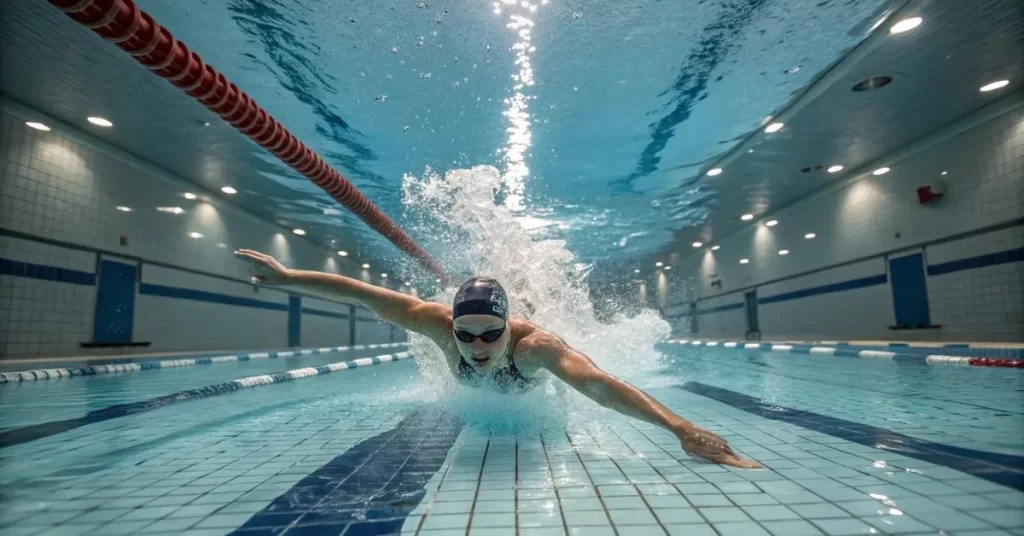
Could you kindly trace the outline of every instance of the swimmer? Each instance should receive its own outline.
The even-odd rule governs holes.
[[[415,297],[339,275],[286,268],[271,256],[243,248],[234,254],[250,264],[253,283],[273,286],[340,301],[356,302],[372,310],[382,319],[430,338],[444,352],[449,370],[460,382],[508,391],[528,390],[541,382],[543,371],[547,371],[577,391],[601,405],[628,416],[662,427],[675,435],[685,451],[694,456],[715,462],[745,468],[756,468],[761,466],[735,454],[724,439],[682,418],[642,391],[598,368],[589,357],[575,350],[559,337],[524,319],[509,316],[507,297],[503,288],[493,279],[474,277],[461,286],[451,306],[421,300]]]

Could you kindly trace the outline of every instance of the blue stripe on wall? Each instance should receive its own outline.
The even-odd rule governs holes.
[[[301,480],[252,517],[232,534],[239,535],[292,533],[297,534],[345,534],[361,536],[398,534],[409,515],[425,496],[427,483],[439,469],[462,429],[463,423],[456,417],[440,407],[425,407],[406,417],[395,428],[362,441]]]
[[[301,335],[301,330],[302,302],[301,297],[295,296],[289,296],[288,315],[288,347],[295,347],[300,345]]]
[[[759,399],[737,392],[697,382],[686,382],[679,388],[723,403],[746,412],[765,418],[784,422],[859,444],[958,470],[971,475],[1024,492],[1024,456],[995,453],[941,444],[908,436],[889,430],[798,409],[779,406],[776,402],[767,403]]]
[[[765,304],[776,303],[818,295],[845,291],[879,285],[887,283],[887,277],[885,273],[879,275],[851,280],[779,294],[758,299],[758,304]]]
[[[1015,262],[1024,262],[1024,248],[1019,248],[1010,250],[942,263],[928,266],[927,271],[928,275],[941,275],[966,270],[998,265]]]
[[[139,294],[213,303],[242,306],[266,309],[284,311],[288,311],[288,305],[249,298],[244,298],[200,290],[186,289],[150,283],[141,283],[139,289]]]
[[[0,274],[50,281],[92,286],[96,284],[96,275],[92,273],[31,263],[0,258]]]
[[[320,316],[343,319],[348,319],[350,315],[346,314],[323,310],[307,307],[302,307],[302,313],[316,316]]]

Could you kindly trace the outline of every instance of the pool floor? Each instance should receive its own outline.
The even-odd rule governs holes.
[[[496,535],[627,534],[812,535],[895,534],[1024,535],[1024,481],[995,482],[983,471],[967,472],[921,459],[917,451],[895,452],[762,414],[673,385],[647,391],[682,415],[728,439],[736,450],[764,464],[762,471],[730,468],[688,458],[674,437],[654,427],[602,410],[586,426],[515,434],[484,429],[460,420],[450,407],[402,396],[420,382],[415,365],[404,361],[214,397],[93,424],[31,442],[0,449],[4,470],[0,475],[0,534],[306,534]],[[721,386],[756,394],[741,384],[717,382]],[[712,354],[693,354],[693,364]],[[904,374],[890,362],[890,375]],[[713,377],[700,377],[703,384],[715,384]]]

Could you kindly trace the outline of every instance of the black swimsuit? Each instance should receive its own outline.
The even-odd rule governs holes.
[[[475,380],[486,379],[503,392],[521,392],[534,388],[539,382],[539,378],[527,378],[517,369],[512,355],[508,355],[508,366],[497,369],[485,376],[477,372],[475,368],[467,362],[460,356],[457,373],[460,379],[471,381]]]

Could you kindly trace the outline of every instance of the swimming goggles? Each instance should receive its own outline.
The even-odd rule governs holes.
[[[486,331],[478,335],[473,334],[467,331],[456,329],[454,331],[455,337],[461,341],[467,343],[472,343],[478,338],[487,343],[492,343],[499,339],[505,331],[507,326],[502,327],[497,329]]]

